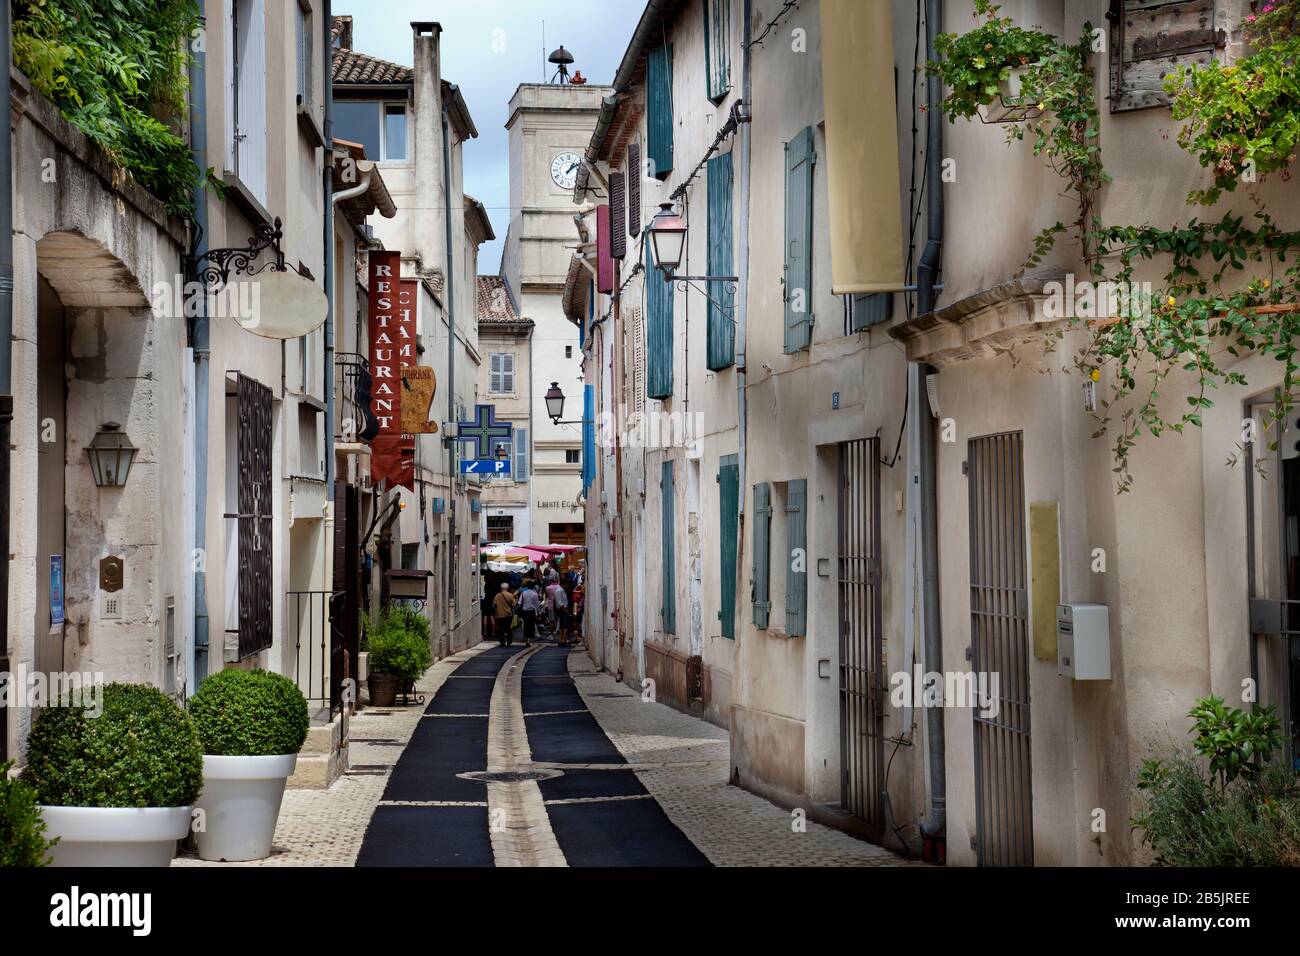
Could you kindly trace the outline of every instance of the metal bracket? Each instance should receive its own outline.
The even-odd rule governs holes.
[[[256,226],[254,235],[249,238],[247,247],[225,247],[210,250],[200,255],[190,255],[188,262],[191,275],[210,290],[228,284],[231,274],[253,277],[265,271],[288,272],[280,242],[283,236],[281,219],[277,217],[272,225],[261,223]],[[273,260],[255,265],[261,253],[268,248],[273,251]]]

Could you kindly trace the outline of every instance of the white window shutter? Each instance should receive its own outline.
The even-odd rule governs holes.
[[[528,477],[528,432],[527,428],[515,427],[514,432],[514,459],[512,465],[514,481],[526,481]]]
[[[234,16],[234,0],[223,0],[223,22],[225,26],[225,38],[224,51],[225,55],[224,74],[226,80],[224,90],[225,139],[227,147],[224,161],[226,169],[234,171],[237,165],[236,144],[235,88],[237,81],[235,66],[235,49],[237,44],[236,27]]]
[[[239,5],[239,33],[238,38],[240,63],[237,80],[239,86],[237,128],[237,170],[240,180],[263,205],[267,202],[267,146],[266,17],[265,0],[236,0]]]

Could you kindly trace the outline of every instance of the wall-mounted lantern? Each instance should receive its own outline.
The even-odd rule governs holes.
[[[100,488],[125,486],[137,449],[132,445],[128,436],[121,430],[121,425],[112,421],[104,424],[86,449],[96,486]]]
[[[684,292],[693,287],[700,292],[734,323],[734,297],[739,281],[738,276],[685,276],[675,274],[682,262],[686,243],[687,227],[684,221],[675,211],[671,202],[663,202],[647,229],[655,264],[666,282],[676,282],[678,289]],[[723,287],[726,301],[721,301],[709,292],[715,283]]]

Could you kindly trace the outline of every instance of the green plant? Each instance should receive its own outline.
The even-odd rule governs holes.
[[[979,107],[989,105],[999,94],[1000,84],[1009,79],[1012,69],[1031,65],[1055,48],[1055,38],[1043,32],[1016,27],[1010,18],[996,16],[1000,8],[987,0],[976,0],[974,16],[986,22],[965,34],[942,34],[935,38],[935,49],[938,59],[927,64],[927,71],[940,77],[949,90],[941,105],[950,122],[975,116]]]
[[[1136,809],[1130,826],[1142,832],[1142,843],[1151,847],[1157,866],[1300,866],[1300,786],[1293,771],[1280,759],[1265,764],[1256,782],[1239,779],[1221,789],[1193,755],[1184,751],[1163,759],[1146,760],[1138,774]]]
[[[1194,750],[1207,759],[1210,771],[1218,776],[1220,786],[1226,786],[1239,777],[1253,779],[1257,776],[1261,761],[1268,760],[1281,745],[1280,723],[1272,706],[1262,706],[1250,712],[1228,707],[1220,697],[1210,696],[1197,701],[1188,715],[1193,719]]]
[[[96,717],[85,705],[61,703],[41,709],[28,740],[28,762],[21,778],[33,788],[41,805],[92,807],[178,807],[192,804],[202,788],[202,749],[192,721],[182,708],[156,688],[143,685],[112,683],[101,688],[100,713]]]
[[[15,0],[13,7],[13,53],[15,64],[29,77],[35,89],[51,100],[66,118],[106,152],[108,156],[176,215],[190,216],[193,189],[204,178],[178,130],[185,109],[190,45],[200,26],[199,5],[191,0]]]
[[[1208,206],[1218,201],[1223,192],[1235,190],[1239,182],[1261,180],[1275,171],[1288,180],[1300,133],[1300,37],[1292,36],[1270,44],[1230,66],[1217,62],[1181,68],[1165,77],[1165,88],[1171,99],[1172,118],[1184,123],[1178,134],[1178,143],[1214,173],[1213,187],[1190,192],[1189,200]]]
[[[31,788],[19,779],[11,778],[9,774],[12,763],[0,764],[0,867],[40,867],[48,864],[47,850],[58,841],[47,841],[44,836],[46,826],[38,808],[35,795]]]
[[[246,671],[228,667],[207,677],[189,703],[189,710],[196,727],[205,754],[233,756],[265,756],[297,753],[306,739],[309,725],[307,702],[293,681],[281,675],[262,670]]]
[[[418,612],[402,607],[395,607],[384,610],[376,624],[367,627],[368,665],[370,673],[395,676],[407,682],[414,682],[431,666],[432,658],[428,635],[428,622]]]

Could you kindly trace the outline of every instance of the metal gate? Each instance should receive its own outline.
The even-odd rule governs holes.
[[[241,660],[272,645],[272,548],[272,397],[270,389],[251,378],[239,374],[237,381],[237,413],[238,599],[238,653]]]
[[[1032,790],[1029,691],[1028,611],[1022,435],[1017,432],[986,436],[968,441],[971,640],[971,664],[978,686],[987,688],[989,707],[973,706],[977,864],[998,866],[1033,865]]]
[[[838,531],[838,593],[840,704],[841,806],[874,827],[883,828],[884,737],[883,733],[884,697],[882,609],[880,599],[880,468],[878,440],[873,437],[839,444]]]

